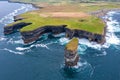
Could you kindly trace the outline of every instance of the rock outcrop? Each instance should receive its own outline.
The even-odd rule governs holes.
[[[38,38],[39,40],[39,38],[42,34],[47,33],[57,34],[65,32],[66,36],[67,37],[71,39],[74,37],[83,38],[85,38],[89,40],[90,41],[94,41],[98,43],[103,44],[105,41],[105,35],[103,34],[104,35],[96,34],[89,32],[81,30],[73,30],[66,28],[66,25],[61,25],[59,26],[47,26],[41,27],[33,31],[23,32],[21,32],[22,38],[24,42],[24,43],[28,44],[26,43],[30,43],[37,40]]]
[[[48,26],[44,26],[32,31],[21,32],[22,38],[24,42],[25,43],[27,44],[37,40],[38,38],[39,40],[39,38],[42,34],[47,33],[57,34],[65,32],[66,36],[67,37],[71,39],[71,38],[76,37],[81,38],[85,38],[89,40],[90,41],[94,41],[98,43],[103,44],[105,41],[105,34],[99,34],[88,32],[87,31],[74,29],[75,30],[68,29],[66,26],[68,25],[60,25],[56,26],[52,25],[46,25]],[[28,23],[20,22],[22,23],[18,23],[14,25],[4,27],[4,34],[7,35],[5,34],[10,34],[26,26],[31,24],[32,23]]]
[[[120,9],[118,8],[115,8],[111,9],[104,9],[92,12],[88,13],[91,15],[101,18],[107,14],[108,12],[113,11],[120,11]]]
[[[77,38],[73,38],[66,46],[65,48],[65,52],[64,56],[65,60],[65,66],[67,67],[71,67],[76,66],[79,60],[79,55],[77,53],[78,43],[78,39]]]
[[[57,34],[65,32],[65,29],[66,25],[54,26],[47,25],[49,26],[44,26],[32,31],[22,32],[21,31],[22,38],[24,42],[24,43],[28,44],[26,43],[30,43],[37,40],[38,38],[39,40],[39,38],[42,34],[47,33]]]
[[[4,27],[4,33],[5,35],[10,34],[17,31],[18,30],[24,27],[25,26],[30,25],[32,23],[28,23],[20,22],[22,23],[12,24],[14,25],[9,25]]]
[[[15,22],[21,20],[26,19],[22,17],[18,15],[19,16],[14,16],[14,20]]]
[[[105,41],[105,31],[103,34],[99,34],[88,32],[83,30],[79,30],[75,29],[77,30],[66,29],[66,37],[73,38],[73,37],[84,38],[88,39],[90,41],[94,41],[98,43],[103,44]]]
[[[55,25],[57,26],[53,25],[47,25],[36,29],[32,31],[30,31],[20,32],[22,36],[22,38],[24,42],[25,43],[27,44],[32,42],[38,40],[41,35],[45,33],[49,33],[49,32],[53,34],[57,34],[65,32],[66,36],[67,37],[71,39],[74,37],[83,38],[85,38],[89,40],[90,41],[94,41],[98,43],[102,44],[106,41],[105,40],[106,26],[103,33],[104,34],[98,34],[82,30],[74,29],[70,29],[66,27],[68,25]],[[22,28],[28,25],[32,24],[33,23],[28,23],[22,22],[18,23],[16,22],[15,24],[9,25],[4,27],[4,34],[7,35],[5,34],[10,34],[17,31]],[[19,16],[15,16],[14,18],[14,21],[18,21],[24,19],[23,17],[22,19],[22,17],[18,15]]]

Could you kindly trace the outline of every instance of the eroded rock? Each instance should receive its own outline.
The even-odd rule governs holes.
[[[12,24],[14,25],[9,25],[4,27],[4,33],[5,35],[10,34],[26,26],[31,24],[32,23],[28,23],[20,22],[22,23]]]
[[[66,46],[65,48],[65,52],[64,56],[65,60],[65,66],[68,67],[72,67],[76,65],[77,65],[77,64],[79,60],[79,55],[77,53],[78,43],[78,39],[77,38],[73,38]]]

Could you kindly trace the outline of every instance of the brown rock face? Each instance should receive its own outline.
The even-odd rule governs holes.
[[[77,54],[78,40],[77,38],[73,38],[67,45],[65,48],[65,52],[64,56],[65,60],[65,66],[68,67],[72,67],[76,65],[77,65],[77,64],[79,60],[79,55]]]
[[[98,43],[103,44],[105,41],[105,37],[106,29],[103,30],[105,30],[103,34],[99,34],[93,33],[87,31],[81,30],[76,30],[78,29],[74,30],[68,29],[66,27],[66,37],[69,37],[71,40],[73,37],[84,38],[85,38],[89,40],[90,41],[94,41]]]
[[[32,23],[28,23],[20,22],[22,23],[18,23],[14,25],[5,26],[4,29],[4,33],[5,35],[10,34],[20,29],[25,26],[30,25]]]
[[[100,34],[92,33],[87,31],[74,29],[75,30],[72,30],[66,27],[68,25],[56,25],[58,26],[52,25],[46,25],[44,26],[32,31],[22,32],[21,31],[22,38],[24,42],[25,43],[27,44],[32,42],[38,40],[41,35],[45,33],[49,33],[49,32],[53,34],[57,34],[65,32],[66,36],[67,37],[71,39],[74,37],[83,38],[85,38],[89,40],[90,41],[94,41],[98,43],[102,44],[106,41],[105,40],[106,26],[103,33],[104,34]],[[13,33],[26,26],[31,24],[33,23],[29,23],[21,22],[22,23],[18,23],[11,25],[5,26],[4,29],[4,34],[7,35],[5,34],[9,34]],[[25,19],[19,16],[15,16],[14,19],[14,21],[18,21],[23,19]]]
[[[22,38],[25,44],[26,43],[27,44],[32,42],[38,40],[41,35],[47,33],[58,34],[66,31],[65,30],[64,27],[65,29],[66,25],[61,25],[59,26],[44,26],[32,31],[25,32],[21,32]]]

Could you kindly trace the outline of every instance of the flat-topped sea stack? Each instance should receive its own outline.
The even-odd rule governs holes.
[[[71,67],[76,66],[79,60],[79,55],[77,53],[78,43],[78,39],[77,38],[73,38],[65,47],[65,52],[64,56],[65,60],[65,66],[67,67]]]

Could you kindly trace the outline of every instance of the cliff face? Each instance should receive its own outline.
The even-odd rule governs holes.
[[[38,40],[40,36],[45,33],[49,33],[49,32],[53,34],[57,34],[65,32],[66,33],[66,37],[70,38],[70,39],[74,37],[83,38],[85,38],[89,40],[90,41],[94,41],[98,43],[102,44],[106,41],[105,40],[106,26],[103,33],[104,34],[99,34],[88,32],[87,31],[74,29],[75,30],[68,29],[66,26],[68,25],[57,25],[59,26],[51,25],[46,25],[48,26],[44,26],[32,31],[22,32],[21,31],[22,38],[24,42],[25,43],[27,44],[37,40],[37,38]],[[4,32],[5,36],[6,34],[10,34],[17,31],[22,28],[28,25],[32,24],[33,23],[29,23],[21,22],[22,23],[18,23],[11,25],[5,26],[4,28]],[[19,16],[15,16],[14,19],[14,21],[18,21],[23,19],[25,19]]]
[[[78,39],[77,38],[73,38],[66,46],[65,48],[65,52],[64,56],[65,60],[65,66],[68,67],[72,67],[76,65],[77,65],[77,64],[79,60],[79,55],[77,53],[78,43]]]
[[[73,37],[84,38],[88,39],[90,41],[94,41],[98,43],[102,43],[101,44],[105,42],[105,34],[101,35],[100,34],[96,34],[89,32],[81,30],[74,30],[66,29],[66,37],[73,38]]]
[[[39,39],[39,38],[42,34],[51,32],[53,34],[58,34],[64,32],[65,32],[65,26],[67,25],[62,25],[58,26],[47,26],[41,27],[33,31],[23,32],[21,32],[22,38],[24,41],[24,43],[27,43],[25,44],[30,43],[38,39]]]
[[[89,32],[81,30],[73,30],[66,28],[67,25],[54,26],[50,25],[51,26],[47,25],[49,26],[44,26],[32,31],[22,32],[21,31],[22,38],[24,42],[24,43],[28,44],[26,43],[30,43],[37,40],[38,38],[39,40],[39,38],[42,34],[51,32],[53,34],[57,34],[65,32],[66,33],[66,37],[70,38],[70,39],[74,37],[83,38],[85,38],[89,40],[90,41],[94,41],[101,44],[105,42],[105,36],[104,38],[105,34],[101,35],[100,34],[96,34]],[[4,34],[10,34],[24,27],[25,26],[29,25],[32,23],[27,23],[21,22],[23,23],[18,23],[14,25],[10,26],[8,26],[4,27]]]
[[[65,56],[64,54],[65,62],[65,66],[68,67],[72,67],[76,65],[77,65],[77,64],[79,60],[79,55],[77,54],[77,50],[73,51],[68,51],[70,50],[65,49]]]
[[[28,23],[20,22],[22,23],[18,23],[14,25],[6,26],[4,28],[4,32],[5,36],[6,34],[10,34],[14,32],[15,32],[23,27],[31,24],[32,23]]]
[[[18,15],[19,16],[14,16],[14,20],[15,22],[21,20],[25,19],[24,18]]]

